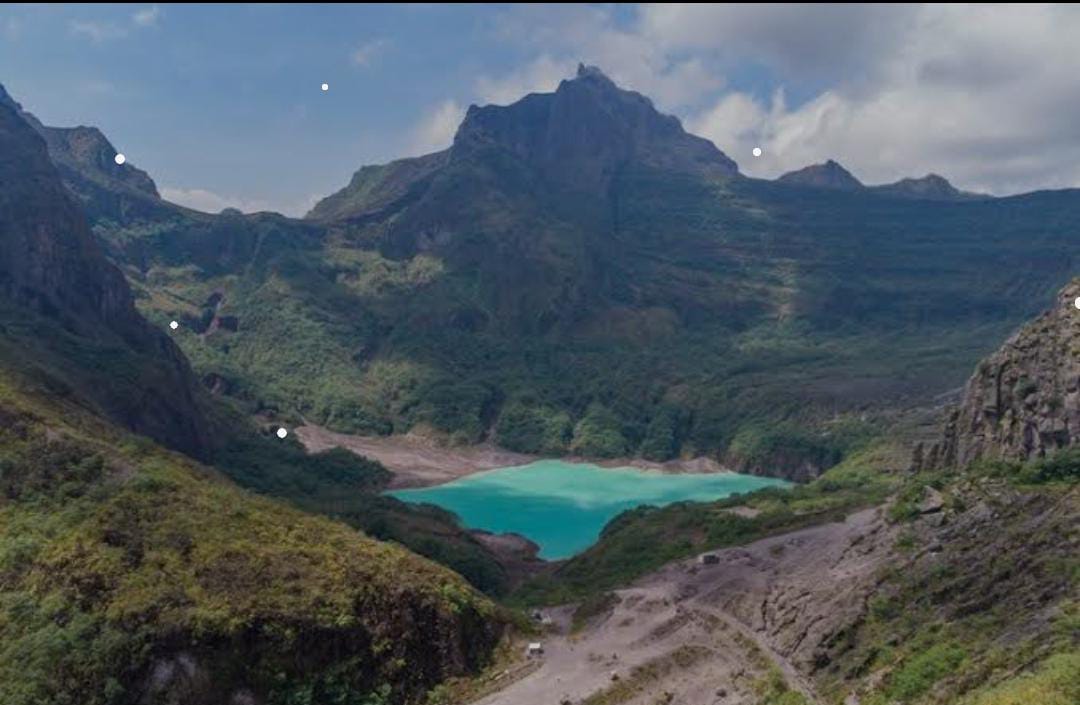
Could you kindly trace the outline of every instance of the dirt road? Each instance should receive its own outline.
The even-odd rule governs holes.
[[[674,705],[750,705],[759,701],[755,689],[770,670],[778,671],[789,688],[802,693],[810,703],[818,702],[807,674],[823,645],[861,610],[879,568],[888,560],[893,537],[876,510],[865,510],[842,522],[815,527],[716,552],[719,563],[703,566],[697,559],[675,562],[617,592],[620,602],[608,613],[593,619],[579,634],[568,635],[571,610],[565,607],[550,611],[556,632],[544,637],[545,652],[539,669],[504,689],[479,700],[476,705],[556,705],[579,702],[606,689],[614,702],[641,705],[665,702]]]

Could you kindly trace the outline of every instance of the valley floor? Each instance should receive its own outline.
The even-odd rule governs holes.
[[[430,438],[416,434],[389,436],[364,436],[339,433],[314,425],[308,424],[295,429],[295,434],[309,452],[315,453],[339,447],[378,461],[395,474],[387,489],[405,489],[443,484],[471,474],[488,470],[526,464],[539,460],[541,456],[514,452],[489,444],[469,446],[445,446]],[[659,463],[637,458],[592,459],[579,457],[561,457],[566,462],[590,463],[604,467],[630,467],[674,473],[703,473],[724,472],[728,470],[712,459],[700,458]]]
[[[541,639],[545,652],[538,668],[475,705],[556,705],[569,702],[590,705],[677,703],[685,705],[741,705],[761,702],[763,693],[793,691],[812,703],[818,700],[805,676],[816,656],[815,648],[851,621],[852,612],[860,609],[873,587],[875,574],[889,558],[894,537],[879,508],[858,512],[843,522],[827,524],[765,539],[748,545],[713,552],[719,561],[705,566],[698,558],[675,562],[617,592],[610,608],[574,632],[570,607],[549,610],[553,631]]]

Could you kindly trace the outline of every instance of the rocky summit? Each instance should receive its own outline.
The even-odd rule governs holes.
[[[677,118],[658,112],[649,99],[638,93],[620,89],[597,67],[580,65],[575,80],[563,80],[553,94],[532,94],[509,106],[471,106],[455,137],[451,153],[455,159],[493,150],[511,154],[532,166],[547,180],[567,188],[604,196],[620,172],[635,163],[669,171],[711,177],[725,177],[737,174],[737,165],[710,142],[685,132]]]

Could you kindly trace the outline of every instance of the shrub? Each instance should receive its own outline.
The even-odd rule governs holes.
[[[576,426],[571,451],[589,457],[617,457],[628,453],[629,445],[621,430],[621,424],[613,412],[599,404],[592,404],[586,414]]]
[[[931,646],[924,651],[908,658],[893,675],[886,693],[890,698],[910,703],[931,689],[937,682],[957,669],[967,656],[964,650],[954,644],[940,643]]]
[[[514,402],[506,406],[499,417],[495,431],[497,441],[502,447],[524,453],[557,455],[565,452],[571,437],[572,430],[569,414],[547,406],[535,406],[520,402]]]

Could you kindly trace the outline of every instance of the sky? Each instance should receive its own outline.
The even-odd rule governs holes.
[[[551,91],[582,62],[598,66],[623,87],[647,94],[662,111],[679,116],[687,130],[711,140],[749,175],[770,178],[805,165],[835,158],[867,184],[939,172],[961,188],[1000,195],[1080,184],[1080,6],[1056,5],[436,5],[68,5],[0,5],[0,81],[14,98],[50,126],[99,126],[131,163],[150,172],[164,197],[212,213],[227,207],[302,215],[317,199],[343,187],[358,167],[446,148],[469,104],[510,103],[529,92]]]

